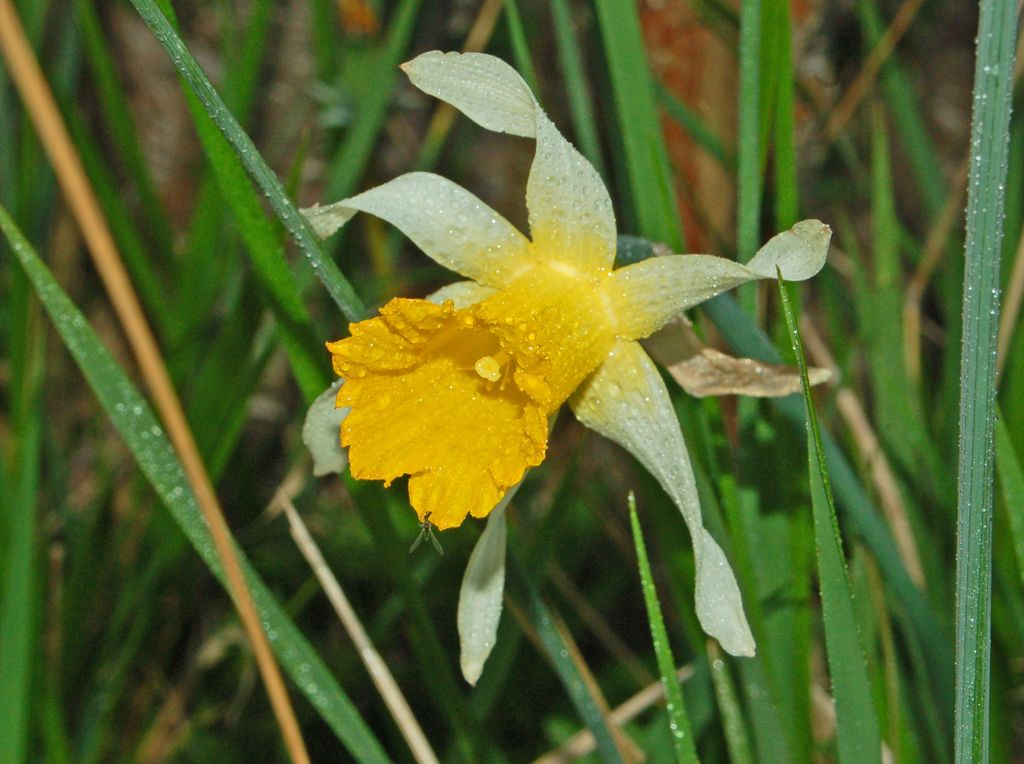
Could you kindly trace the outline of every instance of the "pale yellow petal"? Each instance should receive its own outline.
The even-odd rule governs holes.
[[[307,411],[302,430],[302,439],[314,460],[313,475],[320,477],[333,473],[340,474],[347,466],[347,455],[340,445],[340,424],[348,413],[348,408],[336,408],[337,391],[345,380],[339,379],[317,397]]]
[[[762,278],[761,274],[733,261],[709,255],[673,255],[652,258],[615,270],[608,286],[609,304],[620,336],[629,339],[643,338],[657,330],[675,315],[712,297],[749,281]]]
[[[693,471],[679,425],[665,386],[654,364],[636,342],[620,340],[604,363],[570,400],[574,413],[582,423],[621,445],[650,471],[679,509],[693,539],[696,565],[696,597],[697,615],[705,631],[717,639],[729,654],[748,656],[754,654],[755,644],[743,611],[742,600],[733,572],[721,550],[704,528]]]
[[[533,263],[530,244],[526,237],[500,215],[468,191],[443,177],[429,173],[417,172],[407,174],[355,196],[329,205],[304,209],[303,213],[321,237],[328,236],[342,226],[358,211],[370,213],[389,222],[400,230],[426,254],[440,264],[482,284],[501,287]]]
[[[817,220],[805,220],[767,242],[747,265],[708,255],[677,255],[651,258],[615,271],[608,288],[609,300],[621,337],[639,339],[650,335],[675,315],[712,297],[749,281],[776,278],[776,267],[780,268],[785,279],[804,280],[816,274],[824,266],[831,234],[829,227]]]
[[[488,517],[486,527],[476,543],[470,556],[460,588],[457,612],[457,626],[460,642],[460,666],[464,677],[469,684],[475,686],[495,643],[503,602],[507,532],[506,527],[505,510],[517,488],[513,486]]]
[[[761,274],[763,278],[777,278],[776,267],[781,270],[783,278],[789,281],[800,281],[808,279],[817,274],[825,263],[831,237],[831,228],[819,220],[810,219],[799,222],[789,230],[778,234],[761,247],[747,265],[753,270]]]
[[[614,259],[616,240],[615,219],[607,189],[594,168],[560,133],[538,104],[526,84],[510,65],[495,57],[476,53],[443,53],[435,51],[424,54],[402,66],[414,84],[426,92],[450,103],[484,128],[537,139],[536,153],[528,181],[526,197],[532,238],[538,258],[564,263],[578,269],[610,268]]]
[[[489,130],[534,138],[536,101],[528,86],[510,65],[498,58],[485,54],[430,51],[402,65],[411,82],[422,91],[449,103],[475,122]]]
[[[592,165],[562,136],[554,125],[538,107],[537,118],[537,148],[527,185],[526,202],[529,215],[530,233],[538,259],[563,263],[583,271],[612,267],[616,249],[616,225],[611,201],[604,183]]]

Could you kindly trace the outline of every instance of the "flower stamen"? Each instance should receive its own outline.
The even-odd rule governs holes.
[[[500,351],[493,355],[486,355],[480,358],[475,362],[474,369],[479,376],[490,382],[497,382],[502,376],[502,369],[508,361],[510,357],[505,351]]]

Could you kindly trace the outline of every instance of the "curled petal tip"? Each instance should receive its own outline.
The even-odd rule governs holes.
[[[695,551],[698,555],[696,593],[696,606],[698,618],[705,632],[718,640],[724,650],[734,656],[750,657],[755,654],[756,644],[743,610],[741,594],[729,563],[718,544],[705,529],[701,528],[694,539]]]
[[[765,278],[776,278],[776,269],[781,270],[784,279],[791,281],[800,281],[808,279],[818,273],[825,264],[832,232],[830,227],[818,220],[810,219],[798,222],[789,230],[776,235],[765,244],[748,263],[748,267]]]

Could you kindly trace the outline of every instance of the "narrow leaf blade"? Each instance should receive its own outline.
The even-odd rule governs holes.
[[[666,705],[670,723],[670,730],[677,761],[681,764],[698,761],[689,719],[686,712],[681,689],[676,673],[676,664],[668,638],[639,520],[637,516],[635,498],[632,491],[629,495],[630,519],[652,639],[666,699]]]
[[[873,702],[864,649],[853,605],[853,595],[848,577],[829,479],[828,468],[814,409],[803,349],[787,290],[780,276],[779,282],[783,308],[803,381],[812,506],[827,654],[836,708],[839,761],[847,764],[881,762],[881,736]]]

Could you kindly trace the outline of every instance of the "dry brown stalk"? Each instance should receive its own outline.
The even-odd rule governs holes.
[[[289,497],[283,491],[278,493],[277,502],[286,514],[294,541],[312,569],[357,651],[394,720],[406,741],[415,760],[423,764],[438,764],[438,759],[400,688],[382,657],[365,630],[360,620]]]
[[[824,129],[825,138],[828,144],[833,143],[852,117],[872,87],[881,68],[891,55],[923,4],[923,0],[906,0],[900,8],[880,40],[872,50],[854,81],[844,94],[837,106],[833,109]]]
[[[921,373],[921,304],[925,290],[946,249],[946,244],[962,212],[966,193],[968,164],[966,156],[958,168],[945,205],[933,226],[926,241],[922,257],[906,289],[903,312],[904,362],[910,381],[919,384]]]

